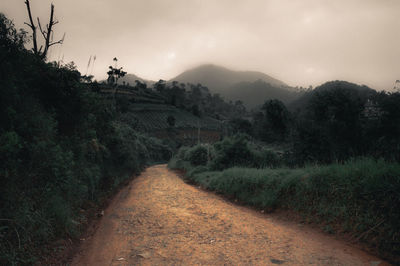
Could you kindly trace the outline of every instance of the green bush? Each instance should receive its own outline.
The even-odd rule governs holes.
[[[206,165],[208,161],[208,149],[206,146],[202,145],[196,145],[188,150],[185,154],[185,159],[190,162],[193,166]]]
[[[183,146],[177,151],[175,158],[177,159],[186,161],[190,163],[194,166],[203,165],[203,166],[209,164],[210,168],[216,170],[221,170],[236,166],[263,168],[267,167],[274,168],[282,165],[283,161],[282,157],[272,150],[258,147],[252,143],[249,146],[248,135],[237,135],[232,137],[227,137],[223,140],[212,145],[207,144],[197,145],[191,148]]]
[[[216,170],[220,170],[225,169],[236,166],[253,166],[254,164],[253,160],[254,156],[247,143],[248,139],[247,135],[236,135],[234,136],[225,138],[221,141],[214,144],[215,153],[215,157],[211,164],[212,169]]]

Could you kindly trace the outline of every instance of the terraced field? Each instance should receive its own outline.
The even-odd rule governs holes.
[[[130,110],[132,115],[138,120],[138,126],[139,130],[146,132],[150,132],[156,130],[161,130],[171,128],[167,121],[168,116],[173,116],[175,119],[175,128],[178,129],[199,128],[217,131],[222,131],[222,125],[221,121],[214,119],[210,117],[204,117],[200,118],[184,110],[179,109],[173,106],[168,105],[152,104],[142,104],[138,103],[133,105],[133,106]]]

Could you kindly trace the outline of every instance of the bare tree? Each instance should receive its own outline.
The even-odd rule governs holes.
[[[25,0],[26,5],[30,24],[25,22],[25,24],[31,28],[32,32],[33,47],[32,49],[35,55],[37,55],[43,59],[46,59],[49,48],[54,45],[58,44],[62,44],[65,38],[65,32],[63,38],[57,41],[53,41],[54,32],[53,31],[53,26],[59,22],[54,19],[54,6],[55,5],[51,4],[50,18],[48,23],[45,28],[42,28],[39,17],[37,17],[37,26],[34,22],[31,11],[30,4],[29,0]],[[38,45],[37,36],[37,31],[38,27],[44,39],[44,48],[42,44],[39,49]]]

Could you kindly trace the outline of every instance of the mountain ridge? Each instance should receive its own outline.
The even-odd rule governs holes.
[[[174,81],[194,83],[199,83],[210,88],[217,89],[227,88],[237,83],[242,82],[253,82],[257,80],[262,80],[275,86],[288,86],[287,84],[262,72],[258,71],[243,71],[231,70],[231,69],[213,64],[205,64],[189,69],[185,71],[173,78],[168,81]]]

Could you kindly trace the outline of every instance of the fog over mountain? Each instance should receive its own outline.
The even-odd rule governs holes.
[[[195,84],[200,83],[205,86],[207,86],[212,93],[218,93],[226,99],[235,101],[239,100],[243,101],[246,106],[251,108],[263,104],[265,100],[276,98],[285,102],[289,102],[296,97],[296,94],[287,84],[264,73],[256,71],[235,71],[224,67],[211,64],[206,64],[191,69],[184,72],[169,81],[176,81]]]
[[[287,86],[285,83],[268,75],[261,72],[255,71],[235,71],[224,67],[211,64],[206,64],[191,69],[186,71],[175,77],[170,80],[174,80],[182,82],[187,83],[187,82],[196,84],[200,83],[210,88],[212,88],[218,91],[225,89],[237,83],[242,82],[250,82],[258,80],[262,80],[275,86]]]

